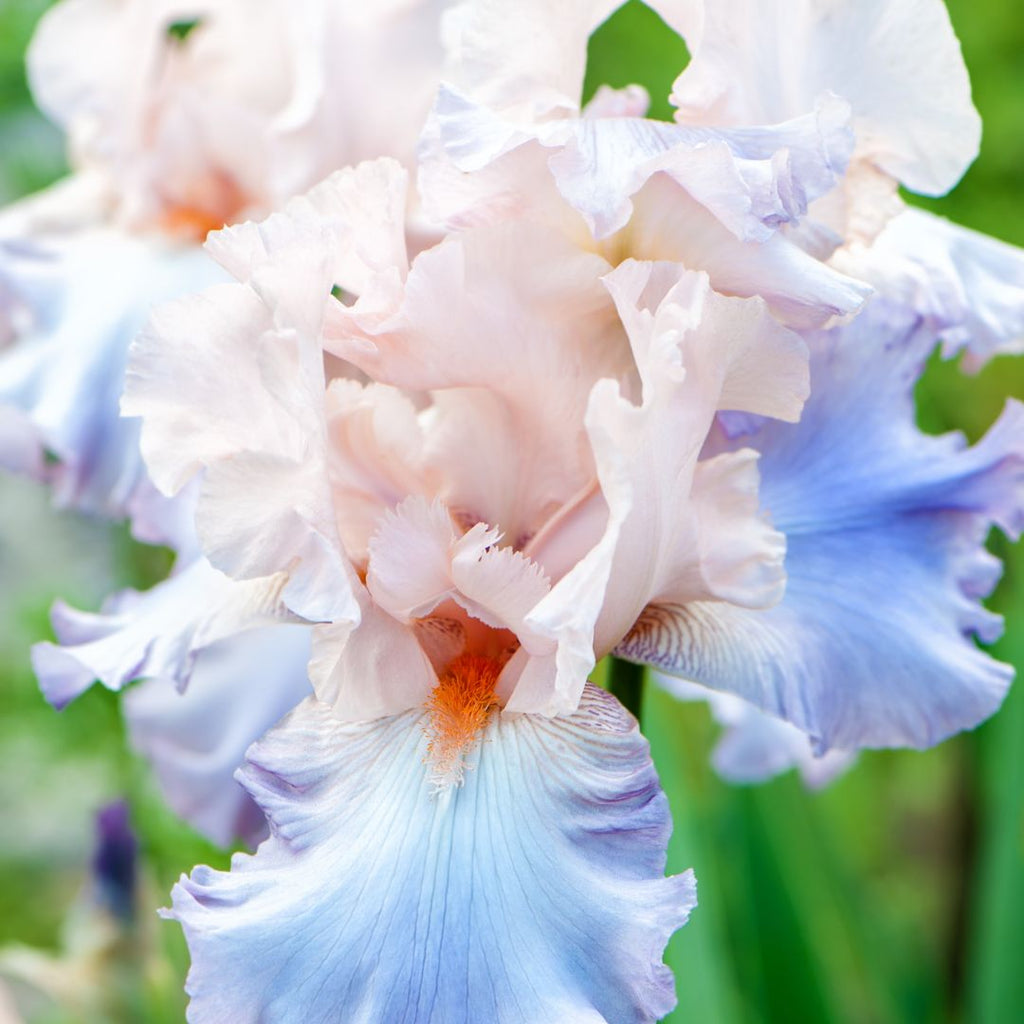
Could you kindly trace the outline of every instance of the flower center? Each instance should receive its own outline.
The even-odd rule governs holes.
[[[482,733],[492,712],[498,705],[495,688],[501,669],[501,661],[477,655],[461,654],[448,665],[426,703],[429,719],[426,727],[428,738],[428,762],[434,787],[439,791],[453,785],[458,786],[464,782],[465,757]]]

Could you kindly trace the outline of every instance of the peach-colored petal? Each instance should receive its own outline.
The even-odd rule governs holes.
[[[773,321],[760,301],[727,299],[712,293],[706,277],[669,266],[627,262],[607,277],[607,283],[625,323],[643,383],[643,401],[636,406],[609,380],[592,389],[586,423],[608,512],[604,533],[590,550],[580,549],[577,562],[527,619],[527,627],[558,642],[555,673],[547,693],[536,682],[511,694],[509,710],[557,713],[573,706],[595,657],[613,648],[648,604],[669,593],[688,601],[704,596],[756,606],[771,604],[782,596],[782,538],[763,523],[757,509],[756,476],[750,455],[738,452],[730,461],[697,462],[715,413],[724,407],[758,409],[766,414],[796,419],[808,390],[806,349],[800,339]],[[531,555],[544,565],[544,548],[577,528],[572,514]],[[580,531],[580,543],[588,543],[594,520],[585,501],[578,507],[588,526]]]
[[[514,546],[520,546],[552,512],[590,479],[592,472],[582,421],[589,388],[602,375],[627,381],[635,371],[610,299],[599,279],[609,265],[594,254],[583,253],[555,231],[526,223],[481,228],[452,237],[416,258],[406,282],[404,298],[396,315],[370,331],[352,323],[341,337],[329,332],[326,345],[376,380],[416,392],[431,391],[430,431],[425,441],[427,465],[444,480],[439,494],[466,527],[484,521],[500,528]]]

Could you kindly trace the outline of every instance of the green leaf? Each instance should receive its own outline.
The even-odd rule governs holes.
[[[672,110],[668,100],[674,80],[689,62],[689,54],[685,42],[653,11],[638,0],[631,0],[609,17],[591,36],[588,47],[588,56],[582,102],[588,102],[603,83],[618,89],[636,83],[646,88],[651,98],[650,116],[657,119],[672,120]]]

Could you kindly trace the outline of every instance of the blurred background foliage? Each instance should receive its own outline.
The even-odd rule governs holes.
[[[696,869],[701,906],[668,948],[681,1002],[671,1022],[960,1022],[1006,1024],[1024,1019],[1024,691],[1019,684],[990,723],[927,752],[873,751],[823,793],[808,793],[793,774],[759,787],[731,787],[712,774],[707,760],[717,732],[703,705],[680,704],[648,685],[641,716],[676,819],[669,870]],[[114,587],[149,585],[167,569],[167,555],[133,543],[123,528],[52,512],[41,490],[18,480],[0,480],[0,888],[0,949],[21,942],[61,955],[63,922],[89,869],[94,813],[106,802],[126,795],[141,842],[143,881],[134,979],[103,1007],[69,1011],[42,1004],[33,1021],[55,1024],[88,1021],[175,1022],[183,1019],[186,952],[177,927],[149,923],[176,877],[200,860],[224,868],[230,855],[207,844],[163,807],[147,768],[126,749],[115,697],[98,687],[58,715],[39,696],[27,657],[30,643],[48,636],[47,609],[57,595],[81,607],[95,607]],[[980,158],[953,195],[925,204],[944,215],[1018,245],[1024,244],[1020,190],[1024,155],[1024,14],[1004,0],[948,0],[986,127]],[[50,183],[65,170],[61,137],[32,107],[22,71],[24,48],[46,0],[0,0],[0,203]],[[585,89],[637,81],[650,88],[655,116],[669,116],[667,93],[687,51],[648,8],[633,0],[594,34]],[[919,390],[921,425],[932,432],[959,428],[975,440],[995,418],[1008,393],[1024,398],[1024,360],[998,359],[976,378],[962,376],[955,365],[933,360]],[[1008,563],[993,603],[1010,625],[994,654],[1024,667],[1024,552],[995,535],[990,545]]]

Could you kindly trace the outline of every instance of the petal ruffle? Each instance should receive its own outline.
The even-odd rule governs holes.
[[[714,718],[725,729],[711,754],[711,764],[720,777],[733,784],[749,784],[762,782],[793,769],[798,771],[805,786],[811,789],[822,789],[848,769],[857,758],[855,753],[834,749],[816,757],[809,735],[789,723],[769,715],[734,695],[713,690],[676,677],[655,673],[653,677],[661,687],[681,701],[706,701]]]
[[[380,382],[412,391],[431,391],[431,422],[424,457],[434,476],[444,481],[440,496],[461,522],[485,522],[501,529],[513,546],[519,546],[564,502],[589,480],[591,471],[582,421],[590,388],[601,376],[626,381],[634,371],[615,310],[600,277],[610,268],[601,257],[581,251],[555,231],[532,223],[504,223],[455,234],[414,260],[395,316],[369,327],[351,326],[337,339],[328,331],[326,347]]]
[[[196,520],[204,551],[216,567],[241,580],[289,573],[281,598],[296,615],[311,621],[358,620],[335,522],[327,470],[323,356],[318,339],[291,326],[278,327],[269,309],[251,289],[240,284],[222,286],[158,308],[133,346],[122,406],[128,415],[143,415],[142,448],[155,483],[166,493],[174,493],[202,470],[203,478]],[[325,289],[311,300],[321,306],[328,300],[330,272],[324,269]]]
[[[809,203],[828,192],[841,180],[853,144],[845,122],[849,109],[835,98],[823,98],[819,109],[783,123],[741,128],[694,127],[635,117],[574,117],[542,122],[511,122],[449,87],[443,86],[433,111],[427,138],[439,139],[446,155],[461,172],[478,172],[519,147],[534,141],[551,151],[549,167],[565,200],[584,217],[595,239],[605,239],[626,225],[632,212],[631,198],[658,172],[667,174],[739,239],[764,242],[782,225],[797,220],[806,213]]]
[[[1001,632],[1001,620],[979,604],[999,577],[999,562],[984,550],[984,539],[993,523],[1015,538],[1024,526],[1024,406],[1012,401],[985,439],[969,449],[959,435],[925,436],[915,426],[912,392],[925,359],[937,341],[934,333],[912,314],[877,299],[851,326],[812,337],[812,396],[798,425],[750,424],[729,445],[750,445],[761,451],[761,500],[787,538],[787,593],[778,607],[758,612],[707,602],[648,609],[618,653],[740,696],[809,733],[819,753],[832,747],[927,746],[979,722],[998,708],[1013,672],[976,648],[973,637],[989,643]]]
[[[439,20],[446,0],[381,1],[364,6],[311,0],[153,0],[144,3],[77,0],[55,6],[43,16],[28,53],[29,76],[38,105],[68,131],[75,161],[97,171],[105,181],[111,214],[131,226],[204,235],[208,228],[274,208],[342,166],[386,154],[412,164],[418,132],[437,86],[442,60]],[[167,26],[192,19],[197,23],[186,39],[172,38]]]
[[[845,271],[862,277],[921,315],[942,339],[945,357],[964,350],[963,367],[970,372],[980,369],[993,356],[1024,354],[1024,250],[973,231],[922,210],[907,208],[890,222],[869,248],[838,253],[834,262]]]
[[[572,567],[527,619],[527,627],[559,641],[559,669],[554,693],[542,694],[523,687],[509,701],[509,709],[555,712],[571,709],[595,657],[604,654],[627,633],[648,602],[673,594],[676,600],[724,599],[752,606],[767,606],[782,596],[784,540],[760,516],[757,504],[757,469],[751,453],[733,452],[699,463],[701,451],[718,409],[745,409],[795,419],[807,392],[806,348],[800,338],[774,322],[761,301],[724,298],[711,290],[707,277],[669,265],[626,262],[606,279],[626,326],[643,385],[642,403],[636,406],[608,379],[594,387],[586,419],[602,490],[525,552],[546,568],[548,547],[574,533],[579,534],[575,559],[559,554]],[[599,522],[589,508],[594,500],[608,504],[602,534],[586,536]]]
[[[241,582],[233,580],[212,568],[205,559],[199,558],[147,592],[124,591],[109,598],[99,614],[78,611],[58,601],[52,611],[53,627],[60,643],[41,642],[33,647],[32,662],[44,695],[57,709],[65,706],[97,680],[115,691],[136,679],[157,677],[173,681],[182,690],[187,685],[196,653],[216,641],[290,617],[280,602],[285,575]]]
[[[370,723],[341,724],[325,706],[309,700],[253,748],[242,778],[271,821],[272,836],[253,857],[236,856],[230,874],[199,867],[175,888],[172,915],[183,923],[192,953],[190,1021],[271,1019],[284,1024],[330,1019],[459,1022],[654,1022],[675,1004],[671,976],[661,960],[665,944],[696,904],[692,874],[663,879],[670,818],[643,738],[613,697],[589,686],[576,713],[565,719],[493,716],[461,787],[432,794],[423,762],[427,744],[422,713],[414,712]]]
[[[529,219],[558,229],[582,249],[596,249],[614,263],[625,257],[678,260],[691,269],[707,271],[717,291],[741,296],[762,295],[782,319],[796,326],[817,326],[859,308],[870,289],[807,254],[779,226],[798,222],[811,199],[835,185],[843,165],[842,135],[832,108],[792,125],[752,130],[728,139],[701,129],[691,138],[679,127],[641,119],[587,118],[515,130],[453,94],[442,94],[452,108],[446,112],[441,100],[425,132],[420,185],[425,206],[442,222],[457,226]],[[795,157],[786,147],[794,138],[799,141]]]

